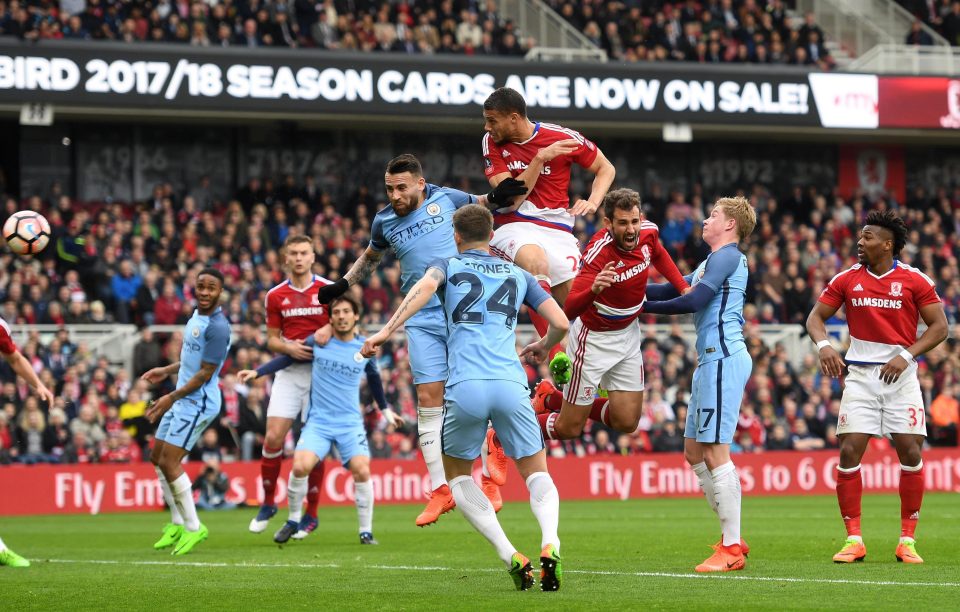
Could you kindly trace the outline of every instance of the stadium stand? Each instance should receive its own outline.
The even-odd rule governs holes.
[[[272,47],[417,54],[446,54],[523,56],[537,41],[516,28],[512,21],[502,17],[494,0],[484,2],[447,0],[410,3],[347,2],[339,0],[279,2],[248,1],[239,3],[161,0],[128,3],[111,0],[91,0],[61,3],[0,0],[0,33],[26,40],[67,39],[170,43],[207,47],[212,46]],[[821,30],[810,15],[802,26],[794,28],[783,0],[773,0],[764,7],[752,0],[735,4],[730,0],[703,2],[664,3],[576,2],[552,0],[549,5],[615,60],[626,62],[649,61],[672,61],[792,64],[828,69],[833,65]]]
[[[339,278],[367,244],[371,217],[382,204],[378,186],[363,187],[337,204],[313,185],[285,178],[249,181],[226,203],[210,197],[203,182],[179,193],[160,183],[149,200],[132,205],[79,203],[56,187],[24,204],[45,214],[54,227],[54,244],[40,257],[26,264],[5,253],[0,259],[0,300],[3,318],[12,324],[134,323],[145,327],[134,349],[132,373],[95,356],[84,342],[75,342],[66,328],[44,341],[35,331],[20,348],[58,400],[52,410],[40,405],[0,362],[0,462],[129,462],[142,460],[149,452],[151,429],[142,417],[150,392],[136,377],[148,369],[178,358],[180,334],[154,334],[149,325],[182,325],[192,312],[192,293],[197,269],[210,260],[227,276],[227,308],[236,336],[221,384],[225,402],[215,441],[225,459],[254,458],[261,450],[269,382],[240,386],[232,374],[270,359],[265,350],[263,297],[266,291],[284,278],[275,249],[290,232],[311,232],[318,256],[317,271],[331,279]],[[840,384],[821,376],[812,352],[795,368],[782,346],[770,352],[758,337],[761,323],[801,323],[827,280],[853,263],[855,236],[868,209],[896,206],[913,231],[901,259],[934,274],[951,326],[960,325],[960,188],[917,187],[903,203],[860,195],[848,200],[835,196],[832,189],[798,187],[779,194],[757,184],[747,194],[759,212],[758,227],[746,248],[751,272],[745,330],[755,364],[737,434],[735,451],[836,448],[834,425],[839,408]],[[668,336],[649,334],[645,342],[646,392],[644,417],[636,433],[623,436],[594,423],[579,440],[550,443],[553,456],[616,453],[673,452],[682,448],[681,432],[696,353],[676,324]],[[646,215],[660,225],[662,240],[686,273],[708,252],[699,235],[699,223],[712,195],[696,184],[689,193],[652,188],[643,196]],[[404,338],[398,337],[386,347],[380,360],[388,399],[408,424],[398,432],[370,412],[367,423],[375,456],[414,458],[416,409]],[[921,359],[920,379],[928,409],[929,444],[957,445],[960,348],[953,337]],[[388,259],[361,294],[367,326],[383,323],[400,300],[398,264]],[[581,241],[594,232],[599,219],[588,215],[576,227]],[[545,368],[526,367],[531,386],[546,374]],[[6,197],[3,206],[8,214],[24,205]],[[371,411],[371,400],[364,390],[362,403]]]

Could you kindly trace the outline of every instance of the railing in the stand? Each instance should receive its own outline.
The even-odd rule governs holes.
[[[501,0],[499,7],[503,17],[512,20],[521,43],[524,38],[531,37],[535,39],[535,48],[543,48],[542,52],[527,55],[527,59],[537,59],[571,61],[606,61],[606,54],[541,0]]]
[[[923,46],[896,44],[882,44],[876,46],[850,64],[846,69],[852,72],[908,74],[923,75],[955,75],[960,73],[960,48],[937,46]]]

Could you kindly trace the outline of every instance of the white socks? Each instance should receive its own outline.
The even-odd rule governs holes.
[[[0,538],[0,552],[2,552],[6,550],[6,547],[2,540],[2,538]]]
[[[458,507],[471,525],[493,545],[498,555],[505,564],[510,568],[512,555],[516,550],[508,539],[497,519],[493,508],[486,497],[471,476],[459,476],[449,483],[452,493]]]
[[[735,466],[731,461],[716,468],[711,472],[715,497],[723,535],[723,545],[727,546],[740,543],[741,538],[740,529],[741,507],[741,486],[738,474]]]
[[[541,547],[552,544],[559,555],[560,543],[558,535],[559,511],[559,495],[556,487],[550,475],[546,472],[536,472],[527,477],[526,484],[530,494],[530,503],[532,511],[541,527],[542,535]]]
[[[170,509],[171,517],[171,522],[176,525],[184,525],[184,520],[181,514],[177,508],[171,488],[159,466],[155,466],[155,470],[160,484],[165,502]]]
[[[699,484],[710,506],[714,513],[718,513],[716,498],[714,488],[713,479],[705,462],[701,462],[691,466],[698,479]]]
[[[288,484],[288,496],[289,516],[288,520],[299,523],[303,514],[303,502],[307,493],[308,487],[308,476],[298,477],[291,472]]]
[[[194,502],[190,478],[183,472],[174,482],[169,483],[176,507],[183,519],[185,529],[192,532],[199,530],[200,523]]]
[[[372,483],[369,481],[364,482],[354,482],[355,494],[355,502],[357,511],[360,533],[372,533],[372,522],[374,499]]]
[[[435,490],[447,483],[442,460],[442,453],[440,437],[442,427],[443,411],[441,407],[434,408],[418,407],[418,422],[419,442],[422,454],[430,475],[432,490]]]

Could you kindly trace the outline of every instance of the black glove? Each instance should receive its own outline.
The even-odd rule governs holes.
[[[514,178],[506,178],[490,191],[486,196],[488,203],[498,208],[509,205],[509,200],[514,197],[523,195],[527,193],[528,189],[524,183]]]
[[[342,278],[333,283],[322,286],[318,291],[318,299],[319,303],[324,305],[328,304],[334,299],[344,294],[349,288],[349,284],[347,280]]]

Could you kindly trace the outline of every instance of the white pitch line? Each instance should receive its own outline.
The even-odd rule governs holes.
[[[789,583],[842,584],[906,587],[937,587],[960,588],[960,582],[924,582],[813,578],[753,576],[738,574],[695,574],[660,572],[632,572],[593,570],[565,570],[565,574],[574,574],[604,576],[667,578],[680,579],[707,579]],[[343,567],[339,564],[283,563],[240,563],[136,560],[86,560],[64,559],[31,559],[38,562],[77,564],[126,565],[168,566],[252,568],[281,568],[338,569]],[[503,570],[490,568],[457,568],[440,566],[392,565],[367,565],[366,568],[390,571],[414,571],[418,572],[437,571],[464,572],[499,572]]]

